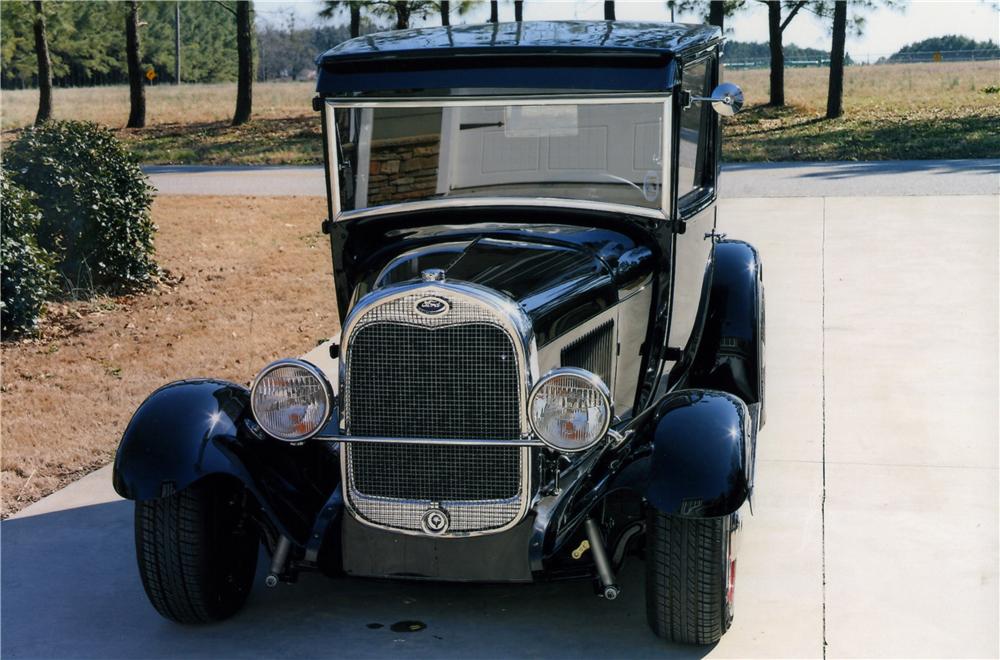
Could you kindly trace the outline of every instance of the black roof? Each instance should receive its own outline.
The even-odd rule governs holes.
[[[617,52],[651,54],[675,54],[705,44],[721,37],[720,29],[714,26],[671,23],[600,21],[535,21],[418,28],[367,35],[346,41],[327,51],[321,57],[321,62],[389,57],[424,56],[433,51],[454,55],[482,52],[513,51],[524,53],[576,54]]]
[[[644,22],[590,21],[538,21],[421,28],[372,34],[346,41],[324,53],[318,60],[320,71],[317,89],[321,94],[363,93],[399,89],[446,89],[458,87],[506,87],[512,70],[522,74],[522,87],[636,90],[665,89],[671,83],[667,69],[674,60],[722,40],[721,30],[715,26]]]

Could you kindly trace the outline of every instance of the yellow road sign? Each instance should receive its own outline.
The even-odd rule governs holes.
[[[146,75],[147,79],[151,82],[157,77],[155,70],[151,68],[151,69],[147,70]]]

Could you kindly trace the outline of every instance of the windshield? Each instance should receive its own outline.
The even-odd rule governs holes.
[[[665,102],[661,99],[636,102],[580,103],[557,104],[532,102],[498,105],[383,106],[377,107],[339,106],[334,110],[342,174],[340,210],[345,211],[427,199],[471,197],[559,198],[611,203],[657,209],[663,209],[663,134]]]

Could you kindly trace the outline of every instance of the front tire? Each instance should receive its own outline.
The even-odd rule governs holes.
[[[135,507],[135,541],[139,571],[144,589],[152,605],[165,618],[184,624],[205,623],[226,619],[241,609],[249,594],[255,574],[259,541],[251,526],[243,517],[243,488],[222,480],[206,479],[172,495],[149,501],[137,501]]]
[[[732,600],[735,563],[730,552],[731,516],[704,519],[686,518],[651,511],[649,515],[646,561],[646,599],[648,624],[657,635],[671,641],[689,644],[711,644],[717,642],[730,626],[733,614]]]

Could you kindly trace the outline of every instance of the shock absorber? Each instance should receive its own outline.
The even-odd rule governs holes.
[[[278,585],[280,577],[284,572],[286,567],[289,552],[291,548],[291,541],[286,537],[281,535],[274,553],[269,573],[265,579],[265,586],[274,588]]]
[[[607,554],[599,526],[593,518],[588,517],[585,522],[585,526],[590,546],[593,556],[604,598],[611,600],[616,599],[620,593],[620,588],[615,582],[615,578],[610,561]]]

